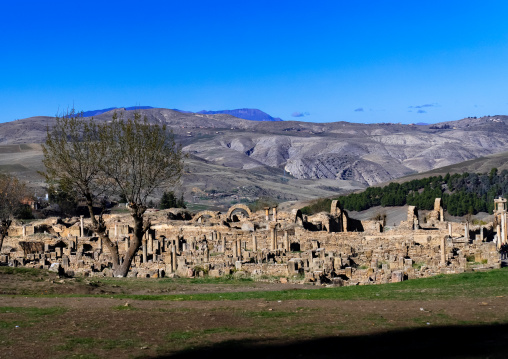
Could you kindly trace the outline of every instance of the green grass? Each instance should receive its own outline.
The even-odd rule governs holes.
[[[13,267],[3,266],[1,267],[0,268],[0,273],[7,274],[14,274],[30,276],[35,276],[48,275],[48,272],[43,270],[31,268],[19,267]]]
[[[0,330],[4,329],[8,329],[12,330],[14,328],[20,327],[20,328],[32,326],[35,323],[40,322],[43,318],[47,320],[46,317],[51,316],[59,315],[67,312],[67,309],[59,307],[40,308],[34,307],[0,307],[0,314],[16,314],[21,316],[14,319],[9,319],[8,317],[0,321]]]
[[[218,278],[210,277],[188,278],[181,278],[177,280],[184,283],[199,284],[221,284],[238,285],[255,282],[252,278],[248,277],[244,278],[234,278],[233,275],[226,275],[228,276],[216,277]]]
[[[57,307],[42,308],[32,307],[0,307],[0,313],[12,313],[23,314],[28,315],[32,317],[36,317],[52,315],[59,315],[67,312],[67,308]]]
[[[308,289],[277,291],[238,292],[220,293],[212,293],[188,295],[145,295],[133,296],[129,295],[116,297],[144,300],[171,300],[175,301],[202,300],[214,301],[221,300],[241,300],[252,299],[277,300],[293,300],[300,299],[317,300],[322,299],[355,300],[427,300],[439,298],[464,297],[479,297],[503,295],[508,296],[508,269],[501,269],[484,272],[478,272],[447,275],[440,275],[429,278],[412,280],[398,283],[367,286],[356,286],[332,288]]]
[[[27,321],[21,320],[0,320],[0,329],[11,329],[21,327],[27,327],[32,325],[33,323]]]
[[[85,295],[58,295],[52,294],[31,296],[86,297],[111,297],[121,299],[144,300],[191,301],[214,301],[260,299],[271,301],[280,300],[296,300],[300,299],[315,300],[324,299],[347,300],[431,300],[439,298],[443,299],[455,297],[464,297],[475,298],[491,296],[508,296],[508,268],[481,272],[477,272],[437,276],[423,279],[416,279],[399,283],[365,286],[355,286],[332,288],[306,289],[293,289],[281,291],[260,291],[190,294],[166,295],[156,294],[139,295],[123,294]],[[143,280],[134,281],[113,279],[100,279],[110,284],[143,286]],[[198,278],[194,279],[186,279],[186,283],[221,283],[221,279],[205,278]],[[147,280],[157,286],[173,283],[173,279]],[[241,283],[238,279],[235,283]]]

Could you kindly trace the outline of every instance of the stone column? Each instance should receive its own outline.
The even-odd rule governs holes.
[[[147,253],[153,254],[153,243],[150,232],[148,231],[146,231],[145,234],[145,240],[147,244]]]
[[[448,224],[449,237],[452,237],[452,225],[453,224],[449,223]]]
[[[497,239],[497,247],[500,248],[501,246],[501,232],[499,223],[496,227]]]
[[[115,238],[118,238],[118,231],[117,224],[115,224],[115,233],[114,231]]]
[[[257,240],[255,234],[252,234],[252,248],[253,252],[256,252],[257,250]]]
[[[276,222],[277,222],[277,207],[273,207],[273,221]]]
[[[81,237],[84,237],[84,217],[82,214],[80,217],[80,231]]]
[[[469,222],[466,222],[465,229],[465,240],[468,241],[469,241]]]
[[[504,241],[506,230],[506,222],[504,220],[504,215],[502,215],[501,218],[501,234],[500,236],[498,235],[501,246],[504,242]]]
[[[176,247],[175,245],[171,245],[171,256],[172,256],[171,260],[172,272],[176,272],[177,268],[176,257],[177,259],[176,252]]]
[[[506,212],[503,216],[504,230],[504,232],[503,243],[507,243],[508,241],[508,236],[507,238],[508,232],[508,228],[506,228],[506,223],[507,225],[506,218]]]
[[[226,240],[225,236],[221,238],[222,244],[222,253],[225,253],[226,251]]]
[[[446,237],[443,236],[441,240],[441,264],[444,265],[446,264]]]
[[[269,207],[265,207],[265,220],[268,221],[269,221],[269,209],[270,209]]]
[[[290,251],[290,245],[289,240],[288,233],[285,229],[284,234],[284,246],[287,251]]]
[[[240,259],[241,261],[242,257],[242,252],[241,243],[241,239],[237,238],[236,240],[237,252],[238,256]]]
[[[270,250],[273,251],[277,249],[276,247],[277,239],[277,230],[275,226],[275,225],[271,226],[270,227]]]
[[[22,235],[24,239],[26,236],[26,225],[23,225],[22,230]]]
[[[142,250],[143,262],[145,265],[147,262],[147,244],[146,240],[143,240],[142,246]]]
[[[444,222],[444,211],[442,207],[440,209],[440,222]]]
[[[480,227],[480,241],[483,242],[484,240],[484,236],[483,231],[484,229],[482,224]]]
[[[236,241],[232,243],[232,249],[233,261],[236,261],[237,257],[238,257]]]

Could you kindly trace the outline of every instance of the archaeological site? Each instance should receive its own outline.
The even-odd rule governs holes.
[[[355,220],[333,200],[329,214],[324,212],[311,216],[303,216],[300,210],[294,210],[290,213],[280,211],[275,207],[252,213],[247,206],[240,204],[232,206],[226,213],[203,211],[192,216],[184,210],[176,209],[146,212],[153,225],[145,234],[142,245],[132,262],[128,276],[146,278],[219,276],[250,277],[259,279],[278,278],[281,283],[294,282],[336,286],[361,285],[396,282],[445,273],[459,273],[470,270],[482,270],[501,267],[499,248],[508,241],[506,198],[495,199],[494,221],[486,224],[461,223],[445,221],[441,198],[436,198],[433,211],[426,214],[423,220],[414,206],[408,206],[407,220],[394,227],[385,226],[384,220]],[[43,268],[68,276],[104,277],[113,275],[110,255],[98,236],[93,232],[88,219],[75,217],[69,219],[51,218],[25,224],[17,223],[12,225],[4,242],[0,258],[1,265]],[[127,250],[132,233],[128,215],[104,215],[110,237],[117,244],[121,257]]]

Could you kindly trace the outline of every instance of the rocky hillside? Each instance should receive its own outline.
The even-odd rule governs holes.
[[[283,121],[279,118],[275,118],[260,110],[256,109],[249,109],[245,108],[243,109],[228,110],[212,111],[206,111],[204,110],[197,113],[202,114],[226,114],[234,116],[240,118],[255,121]]]
[[[289,177],[300,179],[321,179],[346,180],[371,185],[414,173],[421,172],[508,150],[508,116],[487,117],[449,122],[428,126],[392,124],[359,124],[343,122],[327,123],[310,123],[293,121],[273,122],[261,122],[244,120],[225,114],[204,114],[184,113],[167,109],[142,109],[142,113],[150,122],[167,124],[172,129],[186,152],[211,164],[228,168],[248,170],[258,168],[272,168]],[[54,120],[50,117],[34,117],[0,124],[0,144],[40,143],[44,140],[47,126],[51,126]],[[95,116],[97,121],[108,121],[112,115],[112,111]],[[123,116],[129,116],[130,112],[126,111]]]

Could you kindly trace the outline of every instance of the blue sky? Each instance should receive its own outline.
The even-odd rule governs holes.
[[[90,110],[118,106],[146,105],[195,111],[246,108],[258,108],[275,117],[317,122],[347,121],[369,123],[373,122],[432,123],[472,116],[508,114],[508,26],[506,20],[508,1],[340,1],[128,1],[105,1],[23,1],[3,3],[0,25],[0,122],[38,115],[52,115],[74,105],[79,110]]]

